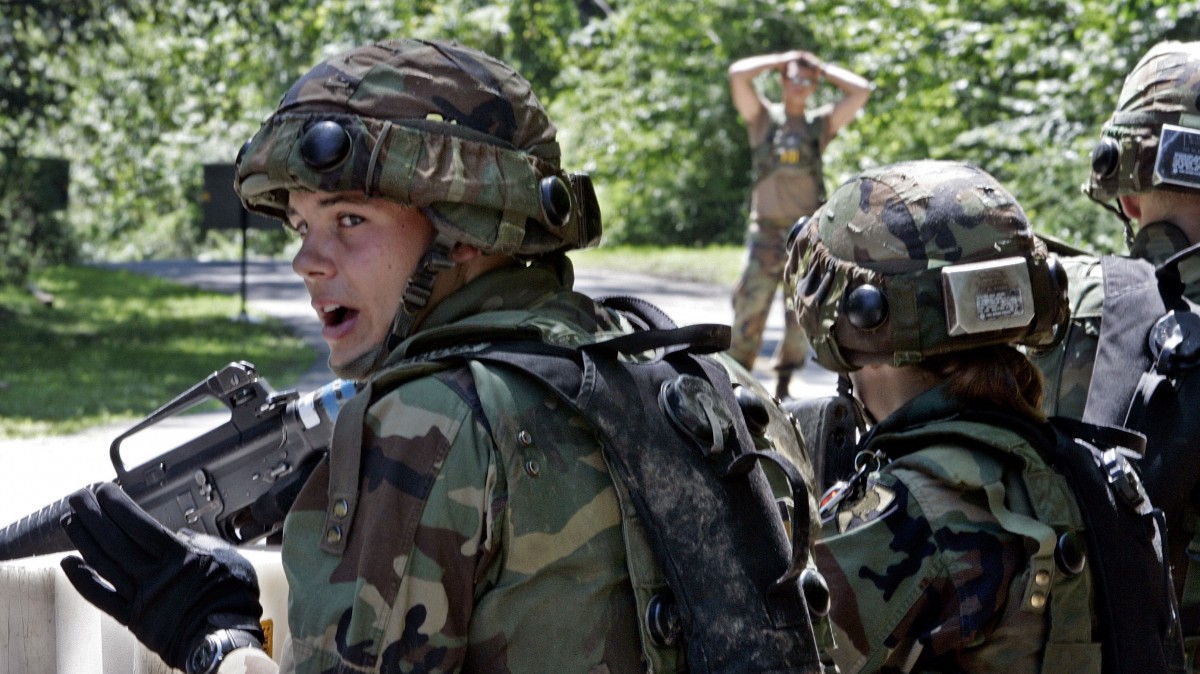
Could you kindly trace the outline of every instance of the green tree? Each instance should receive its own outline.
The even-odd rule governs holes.
[[[1120,249],[1119,223],[1080,194],[1090,149],[1126,72],[1151,43],[1167,37],[1196,40],[1200,2],[1167,0],[931,0],[881,3],[864,0],[406,0],[185,0],[48,3],[41,1],[0,4],[8,14],[0,25],[0,111],[0,147],[15,147],[21,156],[68,156],[72,159],[70,225],[88,257],[124,258],[193,254],[219,243],[198,230],[202,163],[230,162],[293,79],[321,57],[367,40],[402,36],[452,38],[509,60],[528,76],[559,127],[567,168],[590,172],[600,191],[608,241],[694,246],[742,239],[751,175],[746,132],[729,99],[725,68],[736,58],[769,51],[804,47],[870,78],[877,87],[862,117],[843,131],[825,156],[830,187],[870,165],[925,157],[966,159],[994,173],[1019,196],[1039,230],[1092,248]],[[277,250],[285,238],[257,237],[266,250]],[[1,237],[21,218],[8,215]]]
[[[1038,230],[1089,248],[1114,251],[1122,248],[1119,222],[1083,196],[1078,187],[1087,179],[1087,159],[1102,123],[1112,109],[1124,75],[1151,44],[1165,38],[1196,39],[1197,4],[1158,0],[1133,3],[1108,0],[1077,2],[1072,0],[880,3],[817,0],[807,4],[808,11],[836,19],[815,24],[819,43],[835,45],[877,86],[865,116],[849,130],[864,141],[860,165],[924,157],[966,159],[993,173],[1018,196]],[[847,143],[835,147],[834,165],[845,166]]]
[[[128,14],[129,3],[122,1],[83,0],[65,3],[40,0],[0,3],[0,192],[0,284],[21,282],[31,268],[44,260],[61,261],[72,258],[73,248],[64,224],[57,213],[57,200],[48,197],[60,187],[41,182],[47,177],[36,160],[37,142],[50,129],[65,123],[70,113],[66,105],[75,83],[61,54],[103,45],[115,37],[108,18]]]

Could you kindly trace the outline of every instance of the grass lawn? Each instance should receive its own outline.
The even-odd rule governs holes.
[[[37,273],[31,281],[56,298],[52,308],[45,307],[23,288],[0,287],[0,438],[75,432],[92,425],[141,418],[231,361],[247,360],[275,380],[290,379],[305,371],[317,355],[279,322],[241,323],[233,320],[240,308],[239,298],[121,271],[84,267],[56,267]]]
[[[248,360],[275,382],[299,377],[317,355],[278,322],[240,323],[232,320],[241,307],[239,298],[127,272],[83,266],[50,268],[36,274],[32,282],[55,297],[53,308],[44,307],[24,288],[0,287],[0,404],[0,438],[72,433],[94,425],[142,418],[232,360]],[[576,267],[645,273],[733,287],[745,256],[743,247],[669,248],[616,246],[570,253]]]
[[[741,271],[745,256],[745,249],[742,245],[732,246],[726,245],[701,248],[608,246],[569,253],[574,265],[579,268],[598,269],[633,272],[686,280],[720,284],[732,288]]]

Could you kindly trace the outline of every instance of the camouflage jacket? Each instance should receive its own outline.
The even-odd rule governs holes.
[[[1100,672],[1100,645],[1091,641],[1090,575],[1086,572],[1072,578],[1055,577],[1050,557],[1058,534],[1081,528],[1081,516],[1067,482],[1045,463],[1038,450],[1013,429],[957,416],[962,412],[938,387],[916,398],[875,427],[859,446],[863,452],[878,452],[876,470],[865,475],[861,490],[827,510],[815,557],[835,599],[830,615],[836,647],[829,653],[844,673],[881,671],[930,672]]]
[[[561,408],[558,399],[513,372],[472,363],[469,367],[431,367],[428,373],[389,384],[389,376],[411,364],[405,357],[418,341],[444,336],[447,343],[461,342],[513,328],[532,328],[551,344],[574,345],[631,330],[625,318],[570,290],[569,262],[565,268],[510,268],[489,273],[440,303],[417,334],[399,346],[374,381],[359,448],[334,445],[332,462],[319,465],[286,520],[283,554],[289,589],[290,657],[286,653],[284,669],[313,674],[331,672],[646,672],[617,492],[595,436],[583,419]],[[346,525],[341,554],[330,554],[326,513],[338,510],[326,493],[340,456],[361,457],[358,501]]]

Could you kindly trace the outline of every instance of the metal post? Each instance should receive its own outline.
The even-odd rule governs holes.
[[[247,268],[248,244],[248,212],[244,209],[239,209],[240,213],[240,222],[242,239],[241,262],[241,281],[240,285],[241,303],[241,309],[236,321],[241,322],[249,322],[247,310],[247,277],[248,273]]]

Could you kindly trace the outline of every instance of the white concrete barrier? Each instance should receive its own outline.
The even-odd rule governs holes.
[[[60,553],[0,563],[0,674],[165,674],[173,672],[158,656],[144,648],[127,629],[89,603],[78,594],[59,567]],[[264,611],[263,620],[272,656],[278,663],[288,632],[286,613],[287,589],[277,546],[251,546],[240,550],[255,567],[258,574]]]

